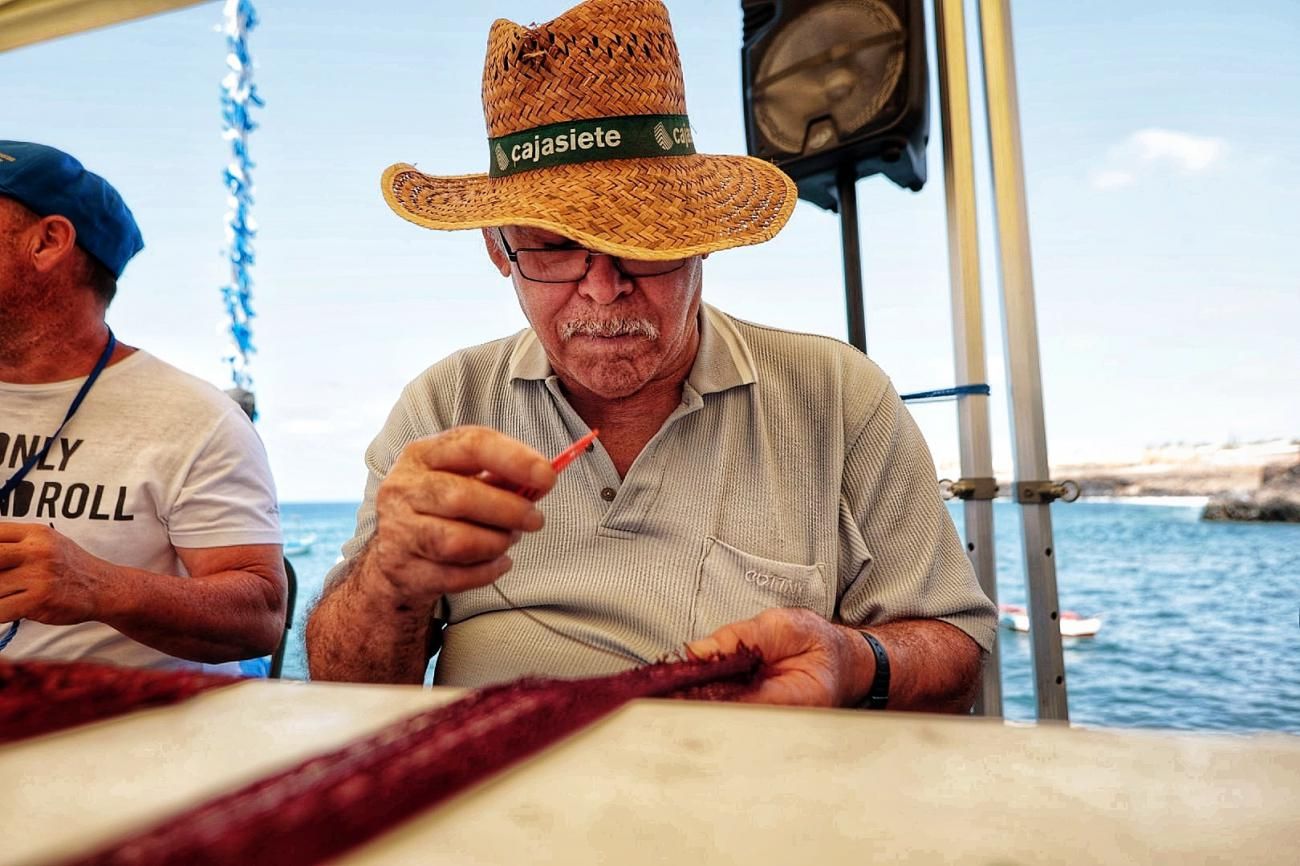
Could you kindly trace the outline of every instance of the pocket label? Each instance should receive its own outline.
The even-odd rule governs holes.
[[[801,583],[793,581],[788,578],[763,572],[753,569],[743,572],[745,581],[756,586],[768,589],[780,595],[796,598],[801,594]]]
[[[723,626],[751,618],[772,607],[797,607],[809,609],[829,619],[834,603],[829,598],[831,591],[822,564],[806,564],[767,558],[749,553],[711,536],[705,536],[701,557],[690,633],[693,639],[707,636]]]

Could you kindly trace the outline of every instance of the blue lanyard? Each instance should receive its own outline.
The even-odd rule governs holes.
[[[46,457],[53,443],[59,436],[78,409],[106,366],[116,346],[116,340],[110,328],[108,343],[93,369],[74,398],[60,426],[46,441],[43,448],[37,453],[29,457],[13,476],[7,480],[0,490],[0,500],[8,495],[29,472],[36,465]]]
[[[0,489],[0,500],[6,499],[35,465],[44,460],[53,444],[77,411],[100,375],[106,367],[118,343],[110,327],[107,345],[90,373],[73,400],[62,422],[54,433],[47,438],[43,448],[37,453],[29,457],[13,476],[8,479]],[[14,621],[4,635],[0,637],[0,650],[4,649],[17,633],[20,621]]]

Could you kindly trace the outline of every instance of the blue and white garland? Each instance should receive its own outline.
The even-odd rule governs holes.
[[[230,71],[222,81],[223,138],[230,142],[233,157],[223,173],[223,180],[229,192],[227,202],[226,233],[232,280],[221,288],[233,344],[231,353],[223,359],[230,365],[234,386],[251,391],[250,357],[255,351],[252,341],[251,320],[255,317],[251,304],[252,280],[248,270],[255,262],[252,242],[256,235],[256,225],[250,214],[253,186],[251,170],[255,166],[248,154],[248,134],[258,127],[251,119],[251,109],[265,106],[252,79],[253,70],[246,37],[258,24],[252,0],[227,0],[223,11],[227,49],[226,64]]]

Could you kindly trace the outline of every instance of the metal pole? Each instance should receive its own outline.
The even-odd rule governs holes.
[[[860,247],[857,214],[856,191],[856,177],[851,166],[846,166],[837,176],[838,205],[840,215],[847,314],[850,343],[866,354],[866,337]]]
[[[975,182],[963,0],[935,0],[935,18],[949,257],[956,381],[962,384],[987,382],[978,243]],[[962,479],[993,478],[988,397],[981,395],[964,395],[957,404]],[[997,599],[993,511],[992,498],[970,498],[964,503],[964,522],[968,553],[982,589],[995,604]],[[1002,711],[1000,650],[996,642],[985,663],[981,690],[975,705],[975,714],[1000,718]]]
[[[1010,390],[1010,407],[1016,475],[1016,498],[1021,504],[1029,614],[1034,659],[1038,719],[1068,721],[1067,692],[1060,631],[1050,501],[1034,494],[1037,488],[1049,481],[1037,329],[1010,15],[1009,0],[979,0],[985,88],[998,234],[1005,352]]]

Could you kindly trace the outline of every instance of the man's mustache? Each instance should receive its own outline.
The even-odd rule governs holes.
[[[579,335],[601,337],[642,336],[651,341],[658,340],[659,330],[651,321],[641,318],[617,317],[600,319],[588,318],[571,319],[563,323],[558,331],[562,342]]]

